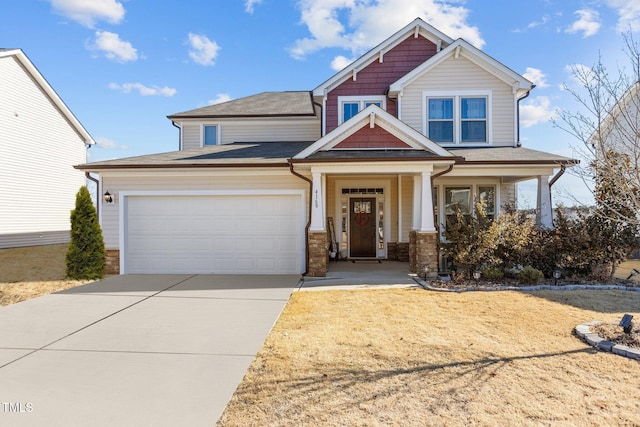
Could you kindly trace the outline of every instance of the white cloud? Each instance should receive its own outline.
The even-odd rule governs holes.
[[[573,64],[565,66],[565,70],[569,75],[571,86],[583,87],[586,83],[591,81],[595,76],[592,68],[586,65],[582,64]],[[562,85],[561,89],[565,89],[564,85]]]
[[[137,50],[128,42],[121,40],[118,34],[105,31],[96,31],[93,43],[87,45],[88,48],[94,50],[102,51],[108,59],[123,63],[137,60],[138,58]]]
[[[211,66],[215,65],[215,60],[220,49],[219,45],[214,41],[209,40],[205,35],[200,35],[189,33],[189,44],[190,46],[189,55],[192,60],[198,64],[207,66]]]
[[[331,68],[335,71],[339,71],[343,69],[353,62],[354,60],[355,59],[351,59],[344,57],[346,56],[339,55],[334,58],[331,63]]]
[[[149,87],[144,85],[140,83],[127,83],[119,84],[113,82],[109,84],[109,88],[113,90],[117,90],[123,93],[129,93],[132,91],[138,91],[139,94],[143,96],[160,96],[171,97],[176,93],[176,89],[165,86],[166,87],[153,86]]]
[[[297,40],[289,50],[290,54],[293,58],[299,59],[324,48],[342,48],[351,51],[352,56],[359,56],[388,37],[394,31],[403,27],[418,16],[452,38],[462,37],[477,47],[482,48],[485,43],[480,34],[479,29],[466,23],[469,10],[461,6],[459,0],[380,0],[376,1],[332,0],[300,0],[301,21],[306,25],[310,33],[310,37]]]
[[[245,5],[245,11],[248,13],[253,14],[255,5],[256,6],[262,3],[262,0],[246,0]]]
[[[531,67],[527,67],[525,72],[523,76],[540,88],[544,88],[549,86],[546,80],[546,76],[541,70]]]
[[[527,128],[538,124],[547,122],[556,116],[556,112],[551,103],[550,99],[545,96],[538,96],[525,103],[520,105],[520,121],[523,127]]]
[[[589,9],[581,9],[573,13],[580,18],[570,26],[565,32],[571,33],[575,33],[582,32],[583,38],[595,35],[599,31],[601,24],[599,21],[599,14],[597,11]]]
[[[96,140],[97,146],[98,148],[107,149],[121,149],[125,150],[129,148],[128,146],[119,144],[111,139],[103,137],[97,137]]]
[[[210,100],[206,103],[209,105],[213,105],[223,103],[231,100],[232,99],[229,94],[223,93],[219,94],[217,94],[215,99]]]
[[[52,6],[55,12],[90,28],[94,27],[96,21],[105,21],[112,24],[119,24],[124,18],[125,10],[122,4],[115,0],[50,0]]]
[[[634,0],[605,0],[609,7],[615,9],[619,17],[617,28],[618,31],[625,32],[630,30],[635,32],[640,31],[640,1]]]

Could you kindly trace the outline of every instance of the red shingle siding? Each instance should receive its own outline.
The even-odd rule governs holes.
[[[368,125],[367,125],[346,139],[335,146],[336,149],[356,149],[361,148],[376,149],[399,148],[410,148],[410,146],[398,138],[376,125],[372,130]]]
[[[383,64],[376,60],[363,69],[358,71],[356,75],[356,81],[350,78],[334,89],[328,94],[326,106],[326,132],[328,133],[338,126],[338,96],[377,95],[384,95],[387,88],[394,82],[436,54],[436,45],[421,36],[417,38],[411,35],[397,46],[383,55]],[[387,112],[397,117],[397,108],[396,101],[392,99],[387,99]]]

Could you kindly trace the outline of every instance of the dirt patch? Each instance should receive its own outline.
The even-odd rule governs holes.
[[[23,248],[0,249],[0,306],[4,306],[39,296],[66,289],[87,283],[87,281],[71,281],[66,279],[66,253],[69,246],[65,244]]]
[[[640,330],[635,324],[629,333],[624,333],[623,328],[616,323],[603,323],[598,325],[590,327],[591,331],[603,339],[617,344],[640,349]]]
[[[573,334],[575,325],[595,319],[612,321],[640,306],[640,293],[617,291],[571,291],[446,293],[404,289],[391,290],[301,292],[294,293],[219,421],[220,426],[363,425],[603,425],[637,425],[640,394],[637,384],[638,362],[593,349]]]

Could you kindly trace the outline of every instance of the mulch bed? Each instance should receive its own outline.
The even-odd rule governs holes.
[[[617,344],[635,348],[640,348],[640,328],[634,324],[629,334],[624,333],[623,328],[616,324],[606,323],[602,323],[598,325],[590,327],[591,331],[603,339]]]
[[[506,278],[498,280],[490,280],[480,279],[476,281],[472,279],[463,279],[453,278],[450,280],[429,279],[424,282],[431,287],[436,289],[459,290],[489,290],[512,289],[516,288],[529,289],[533,287],[539,287],[543,289],[556,289],[589,288],[600,289],[604,287],[609,287],[613,289],[620,288],[633,288],[633,290],[640,290],[640,283],[635,281],[619,279],[605,283],[600,281],[578,280],[565,279],[556,281],[553,279],[543,279],[539,284],[526,284],[517,279],[511,278]]]

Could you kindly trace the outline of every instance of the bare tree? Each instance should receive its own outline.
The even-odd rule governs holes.
[[[603,216],[608,220],[626,225],[640,226],[640,127],[640,47],[630,31],[623,35],[626,56],[629,62],[627,67],[618,67],[615,74],[610,73],[599,56],[595,65],[589,68],[581,65],[573,65],[572,70],[573,79],[578,83],[577,87],[565,84],[564,88],[578,104],[577,110],[561,110],[553,124],[569,133],[582,143],[576,150],[579,156],[583,158],[582,165],[571,169],[586,182],[592,184],[596,206],[596,215]],[[603,191],[603,189],[615,189],[615,191]]]

